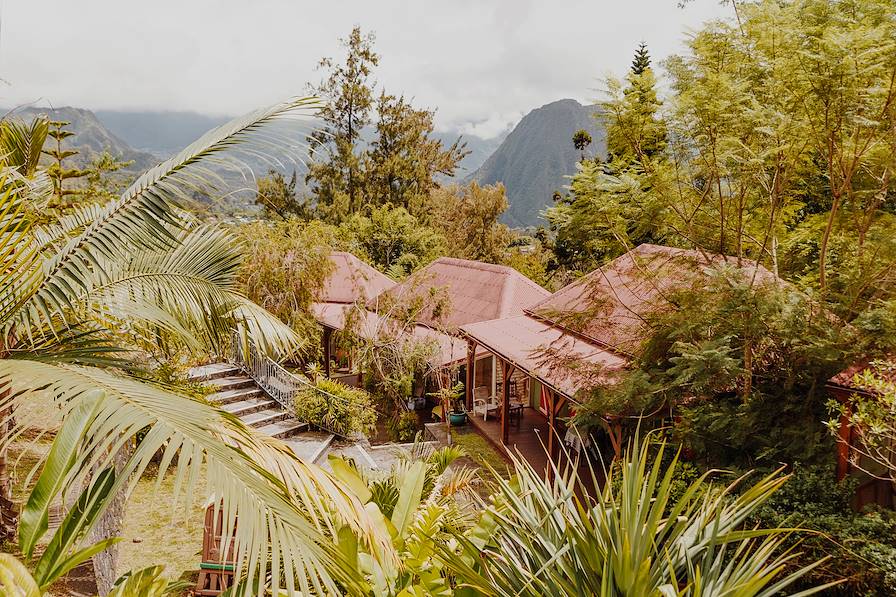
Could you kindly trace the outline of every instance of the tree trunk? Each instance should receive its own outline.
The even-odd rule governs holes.
[[[17,524],[17,512],[12,499],[12,485],[8,465],[7,450],[3,448],[0,452],[0,541],[8,540],[15,536]],[[0,412],[0,443],[5,443],[11,431],[12,424],[11,417],[11,407]],[[0,392],[0,402],[5,401],[9,396],[10,389]]]
[[[111,502],[91,531],[89,539],[91,543],[114,537],[120,536],[122,529],[126,506],[125,491],[121,490],[113,497]],[[98,594],[102,596],[108,594],[111,590],[115,581],[118,577],[118,545],[113,545],[92,557],[92,561]],[[118,452],[115,458],[115,466],[117,473],[123,469],[133,451],[133,445],[129,443]]]

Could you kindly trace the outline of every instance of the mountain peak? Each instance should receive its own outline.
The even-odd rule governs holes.
[[[505,183],[510,206],[502,219],[510,225],[520,227],[534,226],[542,223],[541,212],[552,203],[552,196],[555,191],[562,191],[569,183],[568,177],[574,174],[580,155],[573,145],[572,136],[577,130],[586,129],[594,141],[587,151],[588,155],[605,155],[606,147],[605,132],[594,117],[596,106],[587,106],[568,98],[548,103],[529,112],[508,135],[497,149],[470,178],[482,184]]]

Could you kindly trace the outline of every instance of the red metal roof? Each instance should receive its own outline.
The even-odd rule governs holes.
[[[644,317],[668,306],[667,296],[671,292],[699,282],[708,267],[724,263],[738,266],[737,258],[649,244],[643,244],[561,289],[546,299],[527,309],[528,313],[601,344],[627,354],[635,353],[644,335]],[[742,259],[739,266],[746,275],[756,275],[757,282],[766,283],[778,279],[769,271],[752,260]]]
[[[326,281],[318,297],[319,302],[344,303],[364,302],[395,286],[395,282],[371,266],[350,253],[346,252],[334,252],[329,256],[334,267],[333,271]]]
[[[349,317],[358,318],[355,330],[361,336],[369,340],[375,340],[388,333],[390,338],[400,331],[401,324],[396,320],[353,305],[341,303],[313,303],[311,309],[318,323],[335,330],[340,330],[344,328]],[[422,325],[416,325],[409,329],[408,339],[412,338],[418,341],[428,341],[438,345],[438,359],[435,365],[446,366],[466,360],[467,343],[462,339],[442,333]]]
[[[522,370],[570,398],[580,389],[593,387],[598,383],[611,382],[617,373],[627,365],[627,359],[611,351],[530,316],[523,315],[508,318],[472,323],[461,326],[461,332]]]
[[[839,386],[853,390],[865,390],[861,385],[856,383],[855,376],[863,373],[868,370],[873,370],[876,376],[889,383],[896,384],[896,353],[885,358],[872,361],[867,359],[854,364],[847,368],[830,379],[827,384]]]
[[[419,297],[426,297],[433,289],[444,288],[450,303],[447,315],[438,319],[431,310],[423,312],[419,322],[430,326],[443,325],[453,328],[469,323],[521,315],[525,309],[532,306],[550,296],[549,292],[522,274],[510,267],[454,258],[441,257],[413,274],[405,281],[384,292],[382,296],[403,302]],[[374,310],[380,301],[375,299],[367,305]]]

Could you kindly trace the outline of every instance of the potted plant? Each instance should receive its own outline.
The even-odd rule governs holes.
[[[463,400],[464,390],[464,385],[459,382],[453,386],[441,388],[432,395],[439,399],[442,406],[443,417],[447,416],[447,419],[451,426],[460,426],[466,424],[467,414]]]

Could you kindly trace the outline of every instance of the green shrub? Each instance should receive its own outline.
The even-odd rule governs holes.
[[[418,418],[415,412],[403,411],[396,417],[390,420],[388,424],[388,429],[394,441],[401,443],[406,443],[414,440],[419,429],[419,423]]]
[[[758,512],[753,522],[764,526],[773,525],[796,527],[814,532],[800,532],[793,537],[801,542],[797,548],[801,555],[790,564],[797,567],[828,555],[832,558],[801,580],[805,587],[842,578],[846,579],[844,583],[828,590],[826,594],[871,596],[896,594],[896,516],[892,511],[872,510],[857,513],[850,507],[855,490],[855,479],[847,479],[839,483],[834,482],[834,472],[830,466],[796,466],[790,479]]]
[[[345,436],[350,436],[357,433],[368,434],[373,428],[376,421],[376,413],[370,395],[364,390],[347,386],[338,382],[321,378],[295,396],[295,415],[298,419],[332,432]]]

